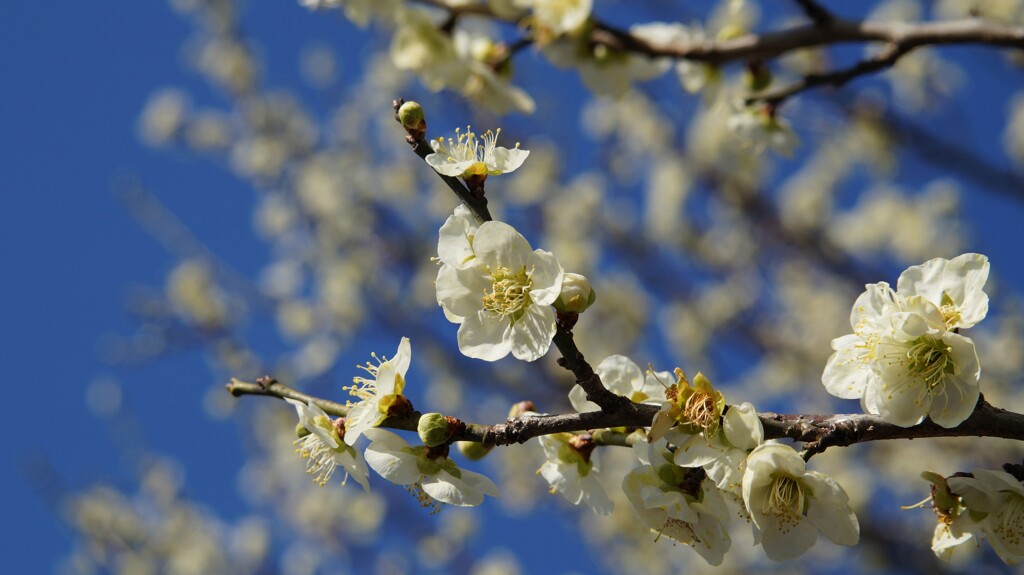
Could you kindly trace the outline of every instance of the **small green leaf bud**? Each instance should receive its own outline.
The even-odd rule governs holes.
[[[488,454],[493,448],[493,446],[486,446],[482,443],[471,441],[461,441],[456,444],[458,449],[463,456],[472,461],[480,460]]]
[[[448,419],[443,415],[439,413],[428,413],[421,416],[419,420],[417,430],[420,438],[426,446],[433,447],[447,443],[451,438],[451,433]]]
[[[576,313],[581,313],[596,301],[596,293],[592,288],[588,279],[584,275],[573,273],[565,273],[559,297],[554,304],[556,309],[563,312]]]

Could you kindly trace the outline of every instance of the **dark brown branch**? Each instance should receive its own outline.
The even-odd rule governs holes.
[[[877,72],[891,67],[904,55],[912,49],[898,44],[891,44],[872,57],[861,61],[845,69],[824,73],[813,73],[808,75],[784,88],[748,98],[748,103],[762,101],[776,107],[789,98],[801,92],[817,87],[824,86],[841,87],[855,78]]]
[[[758,414],[764,426],[766,439],[788,438],[804,443],[807,458],[831,447],[843,447],[871,441],[942,437],[997,437],[1024,441],[1024,415],[994,407],[981,398],[973,414],[959,426],[947,429],[928,420],[912,427],[900,427],[884,421],[878,416],[863,414],[779,414],[767,412]],[[627,402],[627,407],[614,412],[605,411],[510,418],[504,423],[489,425],[467,423],[465,432],[452,439],[482,442],[489,445],[505,445],[524,442],[534,437],[564,432],[579,432],[621,427],[633,428],[648,427],[657,410],[656,406]],[[312,401],[331,415],[342,417],[348,412],[344,405],[306,395],[276,381],[269,383],[249,383],[233,380],[226,387],[233,396],[254,395]],[[598,443],[609,445],[629,445],[638,441],[638,436],[612,432],[602,432],[595,435]],[[411,431],[416,431],[419,413],[407,417],[386,419],[382,427]]]
[[[818,26],[826,26],[830,24],[834,21],[834,16],[826,9],[814,0],[795,0],[808,18]]]

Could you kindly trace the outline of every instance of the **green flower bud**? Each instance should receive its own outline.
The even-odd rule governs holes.
[[[451,438],[450,426],[447,418],[443,415],[439,413],[429,413],[421,416],[419,420],[417,430],[420,438],[426,446],[433,447],[447,443]]]
[[[418,128],[420,124],[425,122],[425,114],[423,108],[418,102],[413,101],[409,101],[402,104],[398,111],[398,117],[403,127],[410,130]]]
[[[590,282],[585,276],[574,273],[565,273],[559,297],[554,304],[556,309],[563,312],[576,313],[581,313],[596,301],[596,293],[592,288]]]
[[[461,454],[468,459],[472,461],[480,460],[488,454],[493,448],[493,446],[486,446],[482,443],[471,441],[458,441],[456,445]]]

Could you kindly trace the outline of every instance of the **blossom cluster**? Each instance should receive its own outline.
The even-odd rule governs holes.
[[[983,289],[989,273],[989,261],[984,255],[968,253],[952,259],[936,258],[902,272],[895,291],[885,281],[869,285],[853,306],[850,322],[854,333],[832,340],[833,353],[823,372],[822,381],[828,392],[840,398],[859,399],[865,412],[878,415],[891,423],[906,427],[919,423],[927,417],[942,427],[950,428],[959,425],[973,413],[979,397],[980,364],[974,342],[959,331],[975,326],[988,312],[988,297]]]

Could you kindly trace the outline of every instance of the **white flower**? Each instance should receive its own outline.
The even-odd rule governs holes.
[[[646,450],[637,451],[642,465],[630,471],[623,480],[622,489],[637,515],[646,526],[654,531],[691,546],[711,565],[720,565],[731,544],[731,539],[723,523],[730,517],[722,495],[710,480],[696,475],[701,470],[681,468],[671,463],[672,454],[665,449],[666,442],[662,441]]]
[[[901,274],[897,283],[897,292],[906,298],[919,294],[938,307],[946,321],[946,329],[963,328],[970,328],[982,320],[987,314],[989,298],[983,290],[989,274],[989,262],[986,256],[974,253],[967,253],[950,260],[943,258],[935,258],[923,264],[910,267]]]
[[[408,487],[424,506],[436,506],[438,502],[459,506],[476,506],[482,503],[485,495],[496,497],[500,496],[498,489],[492,481],[485,476],[460,468],[444,454],[423,446],[411,446],[397,434],[381,429],[369,429],[364,433],[372,441],[366,450],[366,460],[370,467],[390,482]]]
[[[834,339],[832,345],[835,352],[829,359],[821,379],[829,393],[842,398],[860,398],[866,412],[876,414],[897,425],[908,426],[917,424],[927,416],[943,427],[956,427],[973,412],[979,395],[980,366],[974,344],[969,338],[946,330],[946,320],[938,307],[920,295],[905,298],[883,282],[866,286],[866,290],[855,302],[851,317],[854,334]]]
[[[975,533],[978,527],[963,507],[962,512],[955,518],[947,520],[940,518],[935,527],[931,547],[936,556],[945,561],[951,561],[956,550],[975,539]]]
[[[357,438],[368,429],[381,424],[388,416],[391,408],[402,403],[401,396],[405,386],[405,375],[411,363],[411,346],[408,338],[403,337],[393,358],[380,361],[374,353],[373,358],[380,363],[376,366],[369,363],[360,367],[374,377],[373,381],[360,377],[353,378],[355,385],[345,388],[351,395],[360,398],[359,402],[350,406],[346,420],[346,432],[344,440],[349,445],[354,445]]]
[[[527,150],[519,149],[518,144],[512,149],[497,146],[496,142],[501,130],[495,132],[487,131],[481,138],[467,126],[467,131],[462,134],[457,127],[455,140],[438,138],[429,142],[435,153],[426,156],[426,162],[440,174],[451,177],[496,175],[513,171],[521,166],[529,154]]]
[[[460,324],[458,339],[460,351],[467,356],[490,361],[498,360],[511,352],[517,359],[535,361],[546,353],[556,332],[555,315],[551,305],[559,295],[562,281],[562,268],[551,253],[541,250],[533,250],[525,238],[509,225],[494,221],[482,223],[472,235],[464,228],[473,256],[469,258],[461,240],[446,241],[444,231],[438,246],[439,258],[443,263],[436,278],[437,299],[449,321]]]
[[[284,399],[295,407],[302,426],[310,433],[294,442],[299,448],[295,451],[308,460],[307,471],[319,485],[325,485],[339,465],[346,473],[342,481],[343,486],[351,475],[364,489],[369,490],[367,465],[361,453],[342,441],[335,424],[325,412],[313,402],[306,403],[288,398]]]
[[[771,560],[782,561],[792,559],[802,555],[815,544],[819,531],[836,544],[855,545],[859,538],[859,526],[856,516],[848,504],[848,496],[836,482],[823,473],[806,470],[805,462],[792,447],[779,444],[765,444],[756,448],[748,457],[742,484],[742,492],[744,503],[752,519],[755,543],[760,543]]]
[[[677,427],[666,433],[665,438],[677,447],[673,459],[675,464],[682,467],[703,467],[709,476],[721,490],[737,491],[744,473],[748,451],[754,449],[764,441],[763,426],[753,405],[748,402],[742,404],[731,406],[722,417],[723,423],[715,434],[707,438],[707,431],[696,433],[686,433]]]
[[[786,120],[768,112],[762,108],[745,108],[733,114],[727,121],[728,128],[739,137],[744,146],[751,149],[754,153],[759,154],[766,149],[770,149],[786,157],[791,157],[795,148],[799,141]]]
[[[630,358],[620,355],[613,355],[602,360],[595,370],[605,387],[615,394],[625,397],[636,403],[645,403],[660,406],[664,400],[665,381],[669,381],[672,377],[669,372],[656,373],[652,372],[644,373]],[[580,385],[574,385],[569,394],[569,399],[574,409],[579,413],[599,411],[601,407],[586,399],[586,393]]]
[[[389,22],[393,19],[398,7],[398,0],[299,0],[300,4],[312,10],[343,7],[347,18],[361,27],[366,27],[373,16]]]
[[[592,9],[593,0],[514,0],[515,5],[522,8],[532,8],[534,20],[537,25],[556,35],[576,31],[588,18]]]
[[[576,69],[587,88],[596,94],[619,98],[626,94],[634,81],[645,81],[656,77],[666,72],[671,67],[671,62],[664,58],[652,59],[642,55],[636,55],[612,49],[604,45],[591,45],[586,38],[558,40],[543,47],[542,51],[549,60],[558,67]],[[630,33],[642,37],[649,36],[657,38],[664,34],[666,24],[656,23],[648,25],[638,25],[630,28]]]
[[[551,493],[557,493],[574,505],[585,504],[598,514],[609,515],[614,507],[597,476],[598,467],[597,454],[593,452],[594,444],[568,433],[551,434],[538,437],[547,459],[538,472],[549,483]]]
[[[978,469],[972,471],[973,477],[951,477],[946,480],[953,494],[959,495],[970,514],[982,517],[977,523],[999,557],[1007,564],[1014,565],[1024,560],[1024,484],[1012,475],[1002,471]]]

